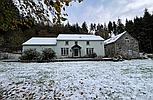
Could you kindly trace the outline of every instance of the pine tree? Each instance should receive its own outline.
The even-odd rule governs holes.
[[[153,53],[153,33],[150,34],[151,36],[150,37],[151,39],[152,51],[151,53]],[[152,29],[153,25],[153,13],[151,16],[151,22],[150,27],[152,28],[151,31],[153,32],[153,27]]]
[[[96,35],[98,35],[105,39],[108,39],[109,37],[109,33],[107,29],[106,24],[104,24],[104,27],[102,24],[98,24],[97,27],[95,34]]]
[[[139,46],[140,52],[152,53],[153,51],[153,40],[152,35],[153,27],[152,29],[153,25],[153,17],[152,17],[153,15],[150,14],[147,9],[145,9],[144,14],[144,16],[142,17],[137,17],[137,15],[134,19],[134,21],[130,20],[131,21],[126,20],[125,29],[128,32],[135,38],[139,41]]]
[[[71,25],[70,26],[69,22],[65,25],[65,29],[67,33],[71,33],[71,29],[70,31]]]
[[[12,0],[0,0],[0,29],[1,31],[16,30],[18,26],[18,25],[20,22],[20,18],[19,11],[15,5],[14,4]]]
[[[88,33],[88,28],[86,23],[85,21],[82,25],[82,32],[84,33]]]
[[[93,31],[94,31],[94,26],[92,22],[90,25],[90,32]]]
[[[93,26],[94,30],[96,30],[96,26],[95,22]]]
[[[131,34],[135,33],[134,32],[134,24],[132,20],[129,20],[129,22],[126,18],[125,28],[125,32],[126,31]],[[133,36],[135,37],[134,34]]]
[[[152,42],[151,38],[152,34],[151,36],[152,32],[152,28],[151,25],[152,27],[152,22],[151,15],[146,8],[145,10],[143,18],[144,30],[144,35],[146,39],[145,41],[146,43],[146,49],[147,51],[145,52],[152,52],[153,51],[152,47],[152,43],[151,40]]]
[[[69,21],[65,26],[65,27],[70,28],[71,24],[70,26]]]
[[[117,29],[117,34],[119,34],[123,32],[124,32],[124,26],[121,21],[121,19],[118,19],[118,20],[117,24],[118,22]]]
[[[75,24],[76,32],[76,33],[80,33],[81,32],[80,25],[79,27],[78,23]]]
[[[113,32],[116,36],[117,34],[117,26],[114,20],[113,25]]]
[[[112,23],[113,22],[109,21],[108,26],[108,31],[110,34],[112,30],[113,32],[113,28]]]
[[[101,26],[98,22],[97,28],[97,32],[98,31],[102,30]]]

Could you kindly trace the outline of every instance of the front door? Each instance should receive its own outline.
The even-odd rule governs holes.
[[[72,52],[72,57],[81,57],[81,47],[80,46],[76,44],[77,45],[75,45],[71,48]]]
[[[74,56],[77,57],[78,57],[79,53],[78,55],[79,52],[79,49],[74,49]]]

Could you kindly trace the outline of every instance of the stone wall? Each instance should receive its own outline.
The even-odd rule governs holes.
[[[105,45],[105,51],[106,57],[114,57],[115,55],[115,47],[114,42],[113,44]]]
[[[0,52],[0,60],[7,59],[11,59],[18,60],[21,55],[22,54],[16,54],[4,52]]]
[[[127,33],[125,34],[119,38],[116,42],[111,44],[105,45],[105,51],[107,56],[112,57],[119,55],[123,56],[125,58],[138,58],[139,56],[139,45],[137,40],[130,35],[130,34]]]

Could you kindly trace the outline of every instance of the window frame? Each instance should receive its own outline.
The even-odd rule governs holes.
[[[65,41],[65,45],[69,45],[69,41]]]
[[[86,45],[90,45],[90,41],[86,41]]]
[[[78,43],[78,41],[75,41],[75,45],[79,44]]]
[[[86,54],[89,55],[94,53],[94,48],[86,48]]]
[[[128,43],[130,42],[130,39],[127,37],[125,37],[125,42]]]
[[[61,48],[61,56],[68,56],[69,54],[69,48]]]

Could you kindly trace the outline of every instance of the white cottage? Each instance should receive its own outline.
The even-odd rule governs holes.
[[[104,39],[99,36],[93,35],[89,35],[81,34],[83,35],[77,34],[59,34],[57,38],[36,37],[34,37],[30,39],[21,45],[23,45],[23,51],[27,50],[28,49],[35,49],[40,52],[44,49],[47,48],[51,48],[55,51],[58,58],[69,57],[83,57],[90,54],[95,53],[98,55],[96,56],[105,56],[104,47]]]

